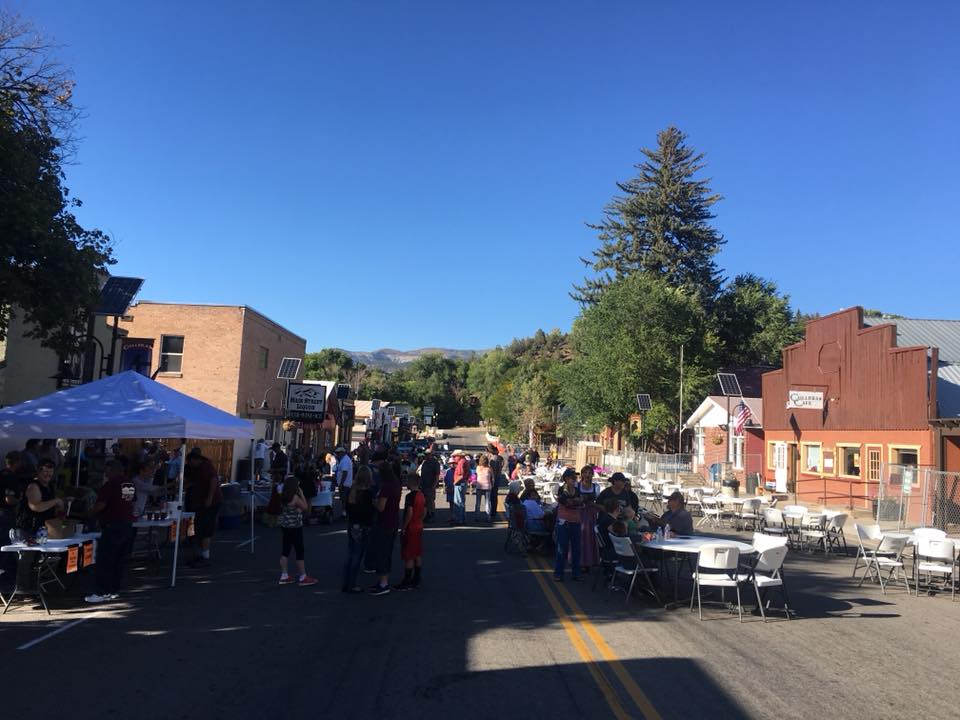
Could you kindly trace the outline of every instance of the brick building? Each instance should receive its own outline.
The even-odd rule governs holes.
[[[783,368],[763,375],[765,451],[764,471],[768,480],[778,482],[802,501],[870,507],[883,479],[904,482],[887,471],[889,467],[960,471],[960,321],[934,321],[864,317],[863,308],[856,307],[809,321],[804,340],[783,350]]]
[[[132,369],[147,375],[155,373],[157,381],[228,412],[254,421],[257,436],[268,439],[291,440],[282,436],[282,409],[286,382],[276,378],[282,357],[304,358],[306,343],[304,339],[248,306],[165,303],[142,301],[130,307],[119,326],[125,331],[120,356],[120,370]],[[223,475],[234,474],[237,460],[250,454],[244,442],[231,447],[200,443],[213,452]]]
[[[750,416],[741,435],[737,435],[732,431],[741,398],[712,395],[707,397],[685,422],[685,427],[691,431],[693,436],[693,469],[706,479],[718,479],[722,476],[725,465],[729,464],[728,473],[744,484],[747,476],[762,475],[764,444],[763,417],[763,401],[757,397],[745,397],[741,399],[750,411]]]

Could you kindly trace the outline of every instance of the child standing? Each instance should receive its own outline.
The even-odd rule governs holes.
[[[307,575],[305,569],[303,530],[303,514],[309,511],[309,506],[295,477],[289,475],[283,484],[280,496],[282,508],[279,522],[282,534],[282,551],[280,559],[281,576],[278,584],[285,585],[296,582],[301,586],[308,586],[316,584],[317,580]],[[297,554],[297,580],[288,575],[288,558],[294,549]]]
[[[425,513],[425,498],[420,489],[420,478],[412,473],[408,478],[407,486],[409,491],[405,499],[401,544],[401,558],[404,563],[404,580],[395,588],[399,590],[418,589],[421,581],[423,520]]]

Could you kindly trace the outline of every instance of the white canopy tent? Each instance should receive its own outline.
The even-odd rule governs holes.
[[[170,388],[134,371],[128,371],[90,383],[61,391],[0,410],[0,438],[65,438],[69,439],[144,438],[218,439],[226,440],[253,439],[254,429],[253,424]],[[175,587],[180,538],[180,514],[178,510],[171,585]],[[182,510],[184,486],[185,458],[180,464],[178,503]]]

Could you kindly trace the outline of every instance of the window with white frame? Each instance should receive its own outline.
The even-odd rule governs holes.
[[[182,372],[182,365],[184,342],[184,336],[170,335],[161,335],[160,366],[163,372],[176,373]]]
[[[700,466],[705,463],[705,429],[701,426],[697,425],[695,430],[697,461]]]
[[[840,456],[840,473],[845,476],[850,477],[859,477],[861,473],[860,467],[861,461],[861,450],[860,446],[838,446],[838,452]]]
[[[822,465],[821,456],[821,445],[804,445],[804,454],[803,467],[805,472],[812,473],[819,473]]]

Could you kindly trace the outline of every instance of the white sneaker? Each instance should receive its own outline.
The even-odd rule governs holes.
[[[92,604],[108,602],[114,598],[109,594],[104,594],[102,595],[94,593],[85,597],[85,601]]]

